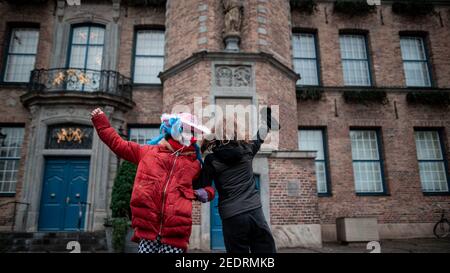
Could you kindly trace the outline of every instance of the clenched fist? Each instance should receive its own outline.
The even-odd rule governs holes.
[[[93,118],[101,114],[103,114],[103,111],[99,108],[97,108],[91,112],[91,117]]]

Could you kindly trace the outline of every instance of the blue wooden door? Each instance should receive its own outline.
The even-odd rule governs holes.
[[[52,159],[47,159],[45,165],[43,186],[41,200],[39,219],[39,230],[46,231],[75,231],[79,229],[84,230],[84,223],[87,194],[89,171],[89,159],[83,158],[79,158],[59,159],[56,158]]]
[[[225,250],[225,248],[222,229],[222,222],[219,214],[218,207],[218,194],[216,190],[216,194],[214,199],[211,203],[210,220],[211,218],[211,232],[210,230],[211,238],[211,249],[216,250]],[[260,187],[260,182],[259,175],[255,175],[256,188],[257,188],[259,192]]]

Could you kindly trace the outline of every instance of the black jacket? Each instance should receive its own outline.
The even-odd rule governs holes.
[[[198,179],[196,187],[203,187],[212,185],[213,180],[219,196],[219,212],[222,219],[226,219],[235,215],[261,207],[261,203],[260,196],[257,189],[252,167],[252,160],[260,148],[263,142],[258,133],[257,140],[246,143],[232,141],[225,145],[221,145],[213,149],[213,153],[206,156],[199,180]]]

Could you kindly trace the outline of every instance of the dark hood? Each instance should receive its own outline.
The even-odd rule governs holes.
[[[221,145],[213,149],[214,155],[216,155],[219,160],[224,163],[228,165],[234,165],[240,162],[242,158],[245,153],[245,150],[242,146],[237,143],[231,143],[233,142],[230,143],[225,145]]]

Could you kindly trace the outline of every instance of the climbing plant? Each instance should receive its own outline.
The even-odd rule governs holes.
[[[424,16],[430,14],[434,12],[434,5],[431,1],[419,0],[406,0],[408,1],[400,0],[396,0],[392,5],[392,11],[397,14],[401,15],[417,17],[415,16]]]
[[[352,17],[355,16],[361,16],[366,15],[375,11],[377,6],[373,5],[369,5],[367,1],[365,0],[336,0],[334,3],[334,12],[340,13],[342,14],[346,14]]]
[[[297,97],[301,100],[320,100],[322,97],[324,90],[320,88],[301,88],[297,89]]]
[[[317,4],[315,0],[290,0],[290,4],[291,10],[298,10],[298,11],[310,14],[314,13],[314,12],[316,9]]]
[[[112,211],[112,218],[121,217],[130,217],[131,213],[130,208],[130,202],[131,196],[134,180],[136,173],[136,165],[132,163],[127,161],[123,161],[117,173],[112,190],[111,203],[110,207]]]
[[[415,103],[431,105],[440,106],[449,106],[450,104],[450,92],[438,91],[412,91],[414,92],[409,92],[406,97],[407,101],[410,103]]]
[[[344,101],[348,102],[359,103],[367,105],[368,103],[373,102],[378,103],[385,104],[388,102],[387,95],[385,91],[375,90],[347,90],[343,92]]]
[[[113,230],[112,237],[112,245],[115,251],[118,252],[123,252],[125,247],[125,238],[127,234],[129,226],[130,226],[129,219],[124,217],[120,217],[122,218],[113,218],[112,221],[112,226]]]
[[[130,225],[129,221],[131,217],[130,202],[134,180],[136,173],[136,165],[128,161],[124,161],[120,166],[115,179],[112,191],[111,202],[110,207],[112,211],[112,226],[113,230],[112,239],[113,247],[117,252],[122,252],[124,248],[126,234]]]
[[[133,5],[142,6],[160,7],[165,7],[166,3],[166,0],[128,0],[129,3]]]

